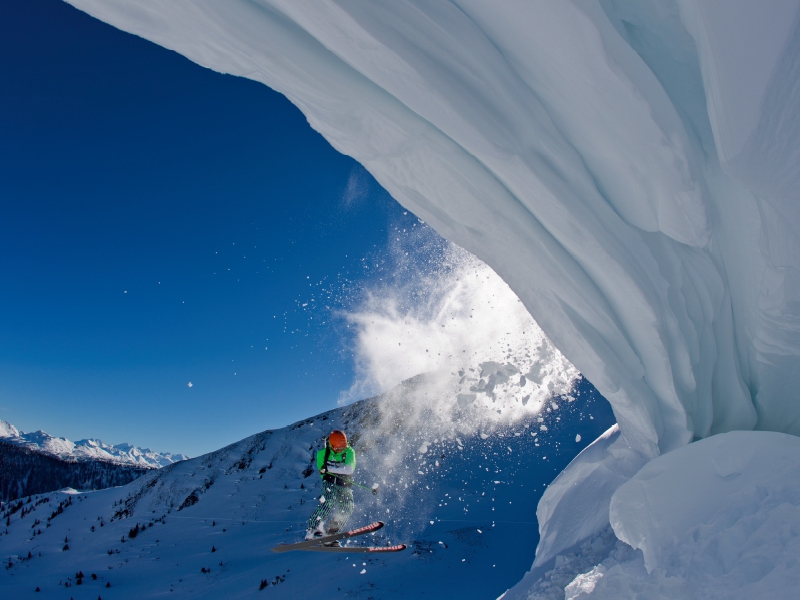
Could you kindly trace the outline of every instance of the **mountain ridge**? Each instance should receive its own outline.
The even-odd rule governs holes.
[[[127,443],[111,445],[95,438],[84,439],[73,442],[63,437],[54,437],[41,430],[25,433],[6,421],[0,419],[0,441],[18,446],[53,457],[66,462],[100,461],[141,468],[156,469],[191,458],[185,454],[164,452],[158,453],[148,448],[140,448]]]

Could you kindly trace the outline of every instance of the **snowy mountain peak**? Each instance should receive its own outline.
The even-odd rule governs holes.
[[[98,439],[84,439],[74,443],[66,438],[57,438],[41,430],[34,432],[24,433],[8,422],[0,420],[0,439],[39,452],[72,462],[96,460],[149,468],[159,468],[190,458],[183,454],[174,454],[166,452],[157,453],[148,448],[139,448],[127,443],[109,445]]]
[[[3,420],[0,420],[0,438],[13,437],[18,437],[20,434],[19,430],[11,424]]]

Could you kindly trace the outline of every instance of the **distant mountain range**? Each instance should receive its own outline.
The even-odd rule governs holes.
[[[20,446],[34,452],[39,452],[69,462],[101,461],[144,468],[159,468],[190,458],[185,454],[157,453],[147,448],[139,448],[126,443],[110,445],[96,439],[86,439],[74,442],[67,439],[54,437],[41,430],[35,432],[25,433],[6,421],[0,420],[0,441]]]

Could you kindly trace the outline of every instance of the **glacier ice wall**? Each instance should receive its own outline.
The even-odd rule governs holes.
[[[257,80],[285,94],[334,147],[360,161],[392,195],[446,237],[484,260],[510,285],[554,344],[611,401],[625,445],[645,460],[714,433],[753,428],[800,434],[800,406],[795,391],[800,383],[800,202],[800,24],[796,0],[553,0],[453,1],[287,0],[70,0],[71,4],[107,22],[176,51],[209,68]]]

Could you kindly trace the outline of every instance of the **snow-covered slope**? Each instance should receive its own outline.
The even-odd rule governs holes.
[[[68,487],[78,490],[86,491],[102,489],[124,485],[151,471],[153,467],[143,467],[128,463],[121,463],[102,460],[64,460],[45,453],[28,449],[24,446],[6,442],[0,438],[0,501],[5,502],[12,501],[22,497],[50,492]]]
[[[0,556],[9,568],[0,570],[0,590],[12,598],[66,597],[83,598],[228,598],[253,597],[266,579],[269,598],[339,597],[496,598],[523,575],[533,559],[536,540],[535,504],[544,487],[580,449],[614,421],[609,406],[585,380],[577,380],[569,395],[550,397],[547,403],[528,403],[511,421],[476,403],[464,408],[438,375],[414,377],[383,396],[324,413],[279,430],[262,432],[215,452],[154,471],[124,487],[83,494],[55,493],[3,507],[2,520],[11,519],[0,532]],[[310,466],[316,451],[333,428],[345,428],[357,452],[357,480],[368,486],[378,483],[378,495],[356,488],[356,509],[350,525],[357,526],[379,519],[388,523],[378,535],[350,543],[383,544],[405,542],[410,546],[404,553],[378,557],[271,552],[271,546],[300,539],[320,491],[320,479]],[[496,386],[497,403],[508,402],[516,394],[517,384]],[[76,573],[85,574],[78,587]]]
[[[10,423],[0,420],[0,438],[5,442],[21,446],[33,451],[40,452],[69,462],[97,460],[141,467],[160,468],[178,461],[189,459],[185,454],[157,453],[147,448],[142,449],[126,443],[110,445],[96,439],[86,439],[74,442],[64,438],[56,438],[41,430],[35,432],[25,433],[20,431]]]

